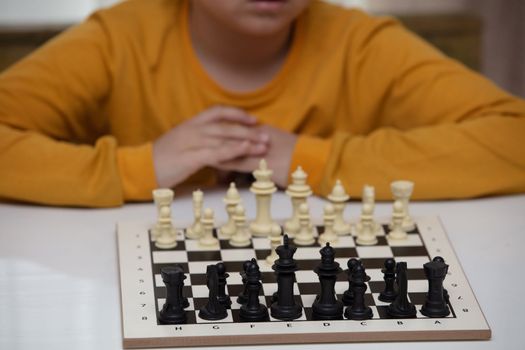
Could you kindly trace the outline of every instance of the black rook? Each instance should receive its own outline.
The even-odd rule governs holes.
[[[429,288],[426,300],[421,310],[422,314],[429,317],[445,317],[449,315],[450,311],[445,299],[443,287],[443,282],[448,271],[449,266],[442,261],[437,261],[427,262],[424,266],[425,274],[429,282]]]
[[[161,268],[161,276],[167,291],[166,301],[162,309],[159,314],[159,319],[161,323],[168,324],[181,324],[186,322],[186,314],[184,310],[184,298],[182,294],[185,276],[183,269],[178,265]]]

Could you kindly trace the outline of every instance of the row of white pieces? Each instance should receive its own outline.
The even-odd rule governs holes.
[[[167,213],[162,214],[161,210],[171,206],[174,192],[166,188],[153,191],[154,198],[159,214],[158,222],[153,229],[154,239],[160,238],[159,247],[169,248],[176,244],[170,226],[171,220],[166,219]],[[208,230],[203,229],[203,221],[209,227],[213,227],[213,212],[208,208],[205,217],[201,219],[203,195],[202,191],[194,191],[193,196],[195,222],[188,230],[189,238],[200,238],[204,246],[217,244]],[[285,223],[286,231],[291,235],[299,234],[299,239],[304,245],[308,245],[312,239],[308,229],[310,220],[308,211],[305,205],[306,201],[302,203],[293,199],[294,209],[293,217]],[[333,233],[340,234],[347,234],[350,230],[350,226],[344,222],[343,216],[344,206],[349,197],[340,182],[338,180],[329,198],[334,205],[333,226]],[[251,233],[257,236],[270,235],[274,229],[275,223],[270,219],[269,214],[268,200],[262,201],[255,190],[258,199],[257,204],[257,218],[250,226]],[[238,231],[235,216],[236,211],[244,211],[236,207],[240,204],[240,197],[234,183],[232,183],[224,199],[229,217],[228,222],[220,229],[226,234],[232,235]],[[293,193],[298,193],[297,189],[302,186],[306,188],[306,197],[312,193],[306,184],[306,175],[299,166],[293,176],[293,182],[286,192],[293,197]],[[397,187],[398,197],[405,198],[407,193],[412,191],[413,185],[405,180],[392,185],[394,194]],[[365,186],[363,193],[363,199],[366,205],[370,205],[373,212],[373,188]],[[407,208],[403,205],[403,224],[408,223],[411,230],[413,224],[409,218]],[[246,233],[242,232],[242,238],[237,237],[232,243],[236,242],[241,246],[247,244],[248,240]],[[367,227],[363,223],[363,213],[360,227],[358,227],[358,232]],[[330,235],[330,239],[334,240],[331,228],[326,236]],[[373,239],[369,238],[365,243],[373,244]],[[398,230],[398,238],[403,238],[400,230]],[[306,200],[305,195],[300,195],[299,198]],[[325,209],[325,222],[328,215]]]
[[[353,226],[343,222],[340,217],[338,223],[335,213],[335,208],[329,204],[325,206],[324,218],[325,232],[319,239],[320,243],[324,243],[328,242],[335,243],[337,240],[337,235],[346,235],[353,231],[359,243],[371,245],[376,244],[375,233],[381,228],[373,219],[371,215],[372,208],[368,203],[363,206],[363,212],[360,222]],[[193,226],[188,229],[190,238],[199,238],[200,245],[213,247],[218,244],[217,238],[213,237],[212,231],[214,226],[213,210],[206,208],[204,217],[200,220],[196,221]],[[250,245],[250,236],[246,231],[244,209],[238,204],[233,222],[234,225],[233,232],[228,232],[224,229],[228,227],[229,222],[221,228],[221,233],[227,236],[233,234],[231,244],[240,247]],[[306,203],[302,203],[299,209],[299,230],[296,232],[286,230],[287,234],[292,237],[296,236],[296,242],[300,245],[311,245],[314,241],[314,236],[310,219],[309,209]],[[176,246],[176,241],[169,221],[167,230],[162,228],[162,218],[167,215],[159,215],[160,220],[152,231],[152,238],[157,241],[157,246],[161,248],[172,248]],[[401,227],[401,222],[395,220],[400,219],[402,206],[397,201],[394,209],[393,232],[390,236],[395,239],[406,239],[406,234]],[[274,231],[272,236],[280,236],[280,230]],[[202,234],[198,236],[195,235],[197,226]],[[272,241],[280,242],[279,239],[272,239]],[[170,206],[161,206],[164,210]],[[335,226],[339,223],[339,227]]]

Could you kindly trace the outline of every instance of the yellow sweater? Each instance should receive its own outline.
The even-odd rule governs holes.
[[[152,141],[181,122],[214,105],[235,105],[256,116],[260,122],[300,134],[293,156],[291,170],[300,164],[309,174],[310,183],[317,194],[327,194],[338,177],[352,196],[360,196],[363,184],[375,185],[378,199],[390,198],[389,183],[396,178],[416,181],[414,197],[418,199],[458,198],[525,191],[525,103],[501,90],[487,80],[444,56],[408,32],[392,19],[371,17],[357,10],[349,10],[316,1],[298,20],[293,44],[282,69],[266,86],[250,93],[233,93],[222,88],[210,78],[199,63],[189,38],[186,1],[170,0],[130,0],[110,9],[99,11],[83,23],[67,31],[0,76],[0,198],[57,205],[114,206],[129,201],[149,199],[156,183],[152,159]],[[213,182],[214,172],[209,170],[193,176],[192,183]]]

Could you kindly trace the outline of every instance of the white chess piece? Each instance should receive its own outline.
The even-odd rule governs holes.
[[[199,240],[199,245],[206,247],[218,246],[219,242],[217,238],[213,236],[214,220],[214,212],[211,208],[206,208],[203,213],[202,221],[203,231],[204,231],[203,235]]]
[[[332,204],[325,204],[323,220],[324,224],[324,231],[318,239],[319,244],[323,247],[326,243],[335,244],[338,240],[338,235],[333,231],[333,227],[335,218],[335,210]]]
[[[350,234],[351,226],[344,219],[344,211],[346,204],[350,197],[346,192],[340,180],[337,180],[335,185],[333,188],[331,193],[328,198],[334,207],[335,211],[334,231],[339,235],[346,235]]]
[[[273,226],[278,224],[272,221],[270,208],[272,195],[277,189],[275,185],[271,180],[271,178],[273,171],[268,168],[266,161],[262,159],[259,164],[259,168],[252,173],[256,180],[251,186],[250,191],[256,195],[256,218],[250,225],[250,231],[253,236],[260,237],[266,237],[270,235]]]
[[[405,231],[410,231],[415,229],[415,224],[410,215],[408,207],[409,200],[413,192],[414,184],[413,182],[404,180],[396,181],[391,183],[391,190],[395,201],[400,200],[403,206],[403,219],[402,226]]]
[[[154,202],[156,206],[157,212],[157,221],[155,225],[151,229],[151,240],[154,241],[160,236],[161,224],[161,209],[165,206],[169,207],[170,211],[170,226],[171,224],[171,205],[173,201],[174,195],[173,190],[165,188],[160,188],[152,191]],[[173,234],[176,234],[176,230],[172,228]]]
[[[161,249],[168,249],[173,248],[177,246],[177,236],[175,231],[172,226],[171,221],[171,210],[169,206],[162,206],[160,210],[160,220],[159,232],[158,236],[155,242],[155,246]]]
[[[266,261],[269,265],[273,265],[274,263],[279,257],[276,251],[276,249],[280,244],[281,246],[282,237],[281,235],[282,231],[280,227],[280,226],[275,225],[277,226],[272,227],[272,231],[270,237],[270,247],[271,253],[267,256]]]
[[[374,218],[374,212],[376,203],[375,194],[375,190],[374,186],[364,185],[363,188],[363,194],[362,201],[363,205],[368,204],[372,206],[372,226],[377,236],[382,230],[381,225]],[[361,221],[356,224],[354,236],[361,230]]]
[[[293,211],[292,217],[286,221],[284,226],[284,230],[289,237],[292,238],[299,232],[299,207],[302,203],[306,203],[308,196],[312,195],[312,190],[306,181],[307,179],[307,175],[300,166],[296,170],[291,176],[292,178],[292,182],[286,190],[286,194],[291,198]]]
[[[391,230],[388,235],[388,238],[392,240],[403,240],[408,237],[407,233],[404,229],[403,226],[404,210],[402,201],[396,200],[394,203],[393,207],[392,222],[392,226]]]
[[[238,204],[235,209],[235,212],[233,217],[236,227],[235,233],[232,236],[229,241],[229,244],[235,247],[248,247],[251,243],[251,237],[246,227],[246,220],[245,211],[242,205]]]
[[[294,239],[294,243],[299,246],[305,246],[312,245],[315,241],[314,235],[309,212],[309,208],[307,203],[302,203],[299,207],[299,222],[300,228],[298,233]]]
[[[193,200],[194,222],[191,226],[186,229],[186,237],[190,239],[199,239],[203,234],[203,230],[201,221],[202,217],[203,196],[203,192],[200,190],[195,190],[192,195]]]
[[[361,245],[374,245],[378,243],[378,242],[373,225],[372,206],[367,203],[363,205],[360,220],[361,225],[361,229],[357,233],[357,237],[356,242]]]
[[[237,189],[234,182],[231,182],[229,188],[223,201],[226,206],[226,210],[228,214],[228,219],[227,223],[220,228],[220,232],[223,236],[227,237],[231,237],[236,231],[236,225],[233,217],[237,206],[240,202],[241,198]]]

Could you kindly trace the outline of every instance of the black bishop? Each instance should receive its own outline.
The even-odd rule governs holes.
[[[247,302],[240,307],[240,317],[243,322],[254,322],[269,321],[268,308],[259,302],[259,296],[262,286],[261,281],[260,283],[261,275],[260,270],[258,265],[256,259],[252,259],[251,262],[246,271],[247,285]]]

